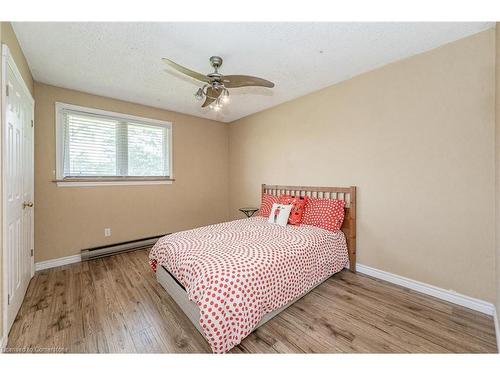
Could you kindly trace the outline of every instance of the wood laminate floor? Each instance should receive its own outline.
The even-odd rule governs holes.
[[[210,347],[175,303],[157,282],[148,265],[146,249],[101,259],[37,272],[29,286],[27,294],[9,335],[8,348],[13,351],[108,353],[113,352],[199,353],[210,352]],[[401,353],[496,352],[494,324],[490,316],[435,299],[401,287],[358,274],[342,271],[331,278],[273,319],[252,333],[233,349],[232,353],[353,353]]]

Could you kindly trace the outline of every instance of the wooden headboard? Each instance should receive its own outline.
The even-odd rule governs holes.
[[[276,196],[287,194],[298,196],[304,196],[327,199],[337,199],[345,201],[345,218],[341,229],[344,233],[346,238],[349,258],[349,268],[352,272],[356,271],[356,186],[344,187],[322,187],[300,186],[290,186],[270,185],[262,184],[262,195],[264,193]]]

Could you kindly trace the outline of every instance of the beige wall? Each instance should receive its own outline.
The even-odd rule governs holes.
[[[0,340],[4,340],[3,317],[3,258],[3,230],[2,215],[0,215]],[[2,146],[3,142],[2,137],[2,133],[0,130],[0,176],[2,176]],[[2,70],[3,58],[0,52],[0,82],[2,82]],[[2,41],[3,35],[2,30],[3,26],[3,22],[0,22],[0,41]],[[0,112],[0,129],[4,128],[2,122],[3,116]],[[3,191],[2,180],[0,177],[0,193],[4,192]],[[0,109],[3,104],[2,101],[2,95],[0,95]],[[2,199],[0,199],[0,212],[2,212]]]
[[[359,263],[489,301],[495,301],[494,234],[494,171],[495,31],[489,30],[370,72],[341,83],[232,123],[230,129],[230,215],[239,218],[237,207],[259,204],[260,183],[299,185],[340,186],[355,185],[359,187],[358,218],[358,259]]]
[[[495,149],[496,165],[496,220],[495,225],[496,223],[496,301],[497,319],[500,319],[500,23],[496,23],[496,106],[496,137],[495,135],[496,143]],[[497,343],[500,343],[500,338],[497,336]],[[497,349],[500,351],[500,344]]]
[[[129,240],[206,225],[227,220],[228,216],[228,125],[221,123],[172,112],[41,84],[36,82],[35,90],[35,261],[40,261],[77,254],[84,248]],[[172,185],[82,187],[58,187],[53,183],[55,164],[55,127],[54,106],[56,101],[173,122],[173,169],[176,180]],[[112,228],[112,236],[104,238],[104,227]]]
[[[9,22],[0,22],[0,41],[8,46],[11,54],[26,84],[33,94],[33,79],[27,63],[11,25]],[[3,311],[3,277],[2,270],[3,272],[2,257],[3,251],[0,251],[0,311]],[[3,319],[0,315],[0,340],[3,336]],[[0,249],[2,242],[2,233],[0,229]],[[1,184],[2,182],[0,177],[0,191],[2,187]],[[1,131],[0,134],[0,145],[2,144],[1,137]],[[0,216],[0,228],[2,227],[1,218]],[[0,53],[0,67],[2,58]],[[1,177],[1,161],[0,163],[0,175]],[[1,200],[0,198],[0,213],[1,211]],[[0,118],[0,126],[2,126],[1,121],[1,115]],[[1,69],[0,71],[0,82],[1,80]],[[1,160],[1,151],[0,153],[0,162]]]

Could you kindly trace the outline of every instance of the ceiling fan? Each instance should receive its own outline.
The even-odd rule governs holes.
[[[274,83],[261,78],[245,75],[221,75],[218,71],[224,60],[218,56],[213,56],[209,58],[211,66],[214,68],[214,72],[205,75],[182,66],[166,58],[161,59],[167,64],[174,69],[199,81],[204,82],[203,86],[199,88],[195,94],[197,100],[205,100],[201,107],[208,107],[218,112],[222,107],[222,104],[229,102],[229,93],[228,88],[236,88],[250,86],[258,86],[271,88],[274,87]]]

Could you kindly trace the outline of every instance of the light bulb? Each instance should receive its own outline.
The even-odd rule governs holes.
[[[224,103],[228,103],[229,101],[229,93],[227,89],[226,88],[222,94],[222,102]]]
[[[218,99],[216,100],[210,105],[212,110],[216,111],[219,111],[222,107],[220,103],[220,100]]]
[[[200,100],[202,100],[204,95],[203,92],[202,88],[199,88],[195,94],[194,97],[195,95],[196,100],[202,101]]]

